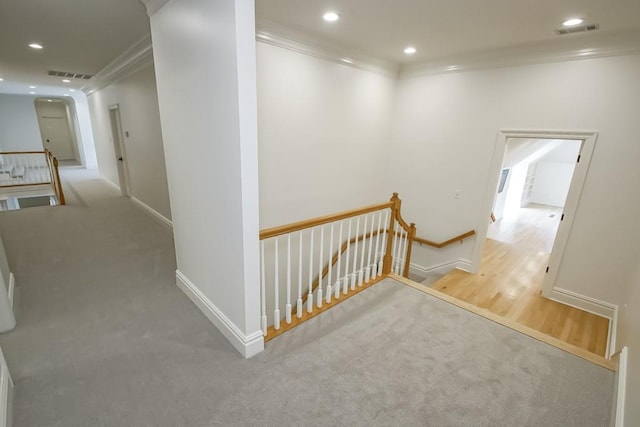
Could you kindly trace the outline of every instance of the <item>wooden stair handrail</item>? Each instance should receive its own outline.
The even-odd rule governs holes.
[[[325,224],[352,217],[393,207],[393,202],[388,202],[379,204],[378,204],[334,214],[318,217],[289,224],[270,228],[260,231],[259,240],[262,240],[305,229],[314,227]]]
[[[475,230],[471,230],[443,242],[439,243],[428,240],[417,236],[413,238],[413,242],[414,241],[418,243],[423,244],[437,248],[442,248],[450,245],[456,242],[461,241],[476,234]]]
[[[18,151],[4,152],[0,152],[0,155],[4,155],[21,154],[46,154],[46,150],[44,151]]]

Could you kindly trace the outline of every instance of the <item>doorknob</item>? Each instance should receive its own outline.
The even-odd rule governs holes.
[[[122,162],[123,161],[123,157],[122,156],[117,159]]]

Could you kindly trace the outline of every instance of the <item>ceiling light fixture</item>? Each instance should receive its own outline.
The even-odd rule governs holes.
[[[46,100],[49,102],[54,102],[50,99]]]
[[[33,42],[28,45],[30,48],[38,50],[43,49],[43,45],[39,43]]]
[[[65,83],[69,83],[72,81],[68,79],[63,79],[62,82]]]
[[[409,46],[404,49],[404,53],[408,55],[412,55],[416,53],[417,51],[417,49],[416,48],[412,46]]]
[[[0,77],[0,82],[5,80],[4,79],[4,78]]]
[[[77,90],[75,89],[69,89],[70,92],[74,92]]]
[[[341,18],[340,17],[337,13],[330,11],[331,12],[327,12],[323,15],[323,19],[328,22],[334,22],[339,20]]]
[[[563,26],[568,27],[570,27],[582,24],[584,21],[584,19],[580,18],[570,18],[572,19],[568,19],[563,22]]]
[[[34,89],[37,87],[34,85],[30,85],[29,87],[30,89]]]
[[[342,58],[341,61],[348,64],[352,64],[353,62],[353,60],[348,58]]]
[[[33,91],[28,92],[33,95],[36,93]]]

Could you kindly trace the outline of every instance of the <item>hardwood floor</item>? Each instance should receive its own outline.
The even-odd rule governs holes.
[[[520,210],[517,215],[499,220],[491,225],[478,274],[471,274],[455,269],[433,284],[431,288],[543,333],[601,356],[606,352],[608,329],[608,319],[541,297],[541,285],[561,213],[560,209],[537,205],[530,206]]]

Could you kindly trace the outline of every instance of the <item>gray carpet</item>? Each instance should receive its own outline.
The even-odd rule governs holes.
[[[172,234],[99,179],[82,179],[80,170],[65,174],[69,206],[34,209],[0,214],[0,230],[22,295],[17,329],[0,336],[0,341],[15,382],[14,426],[279,426],[284,425],[419,426],[608,426],[615,374],[388,279],[266,345],[266,351],[250,360],[244,360],[175,285]]]

